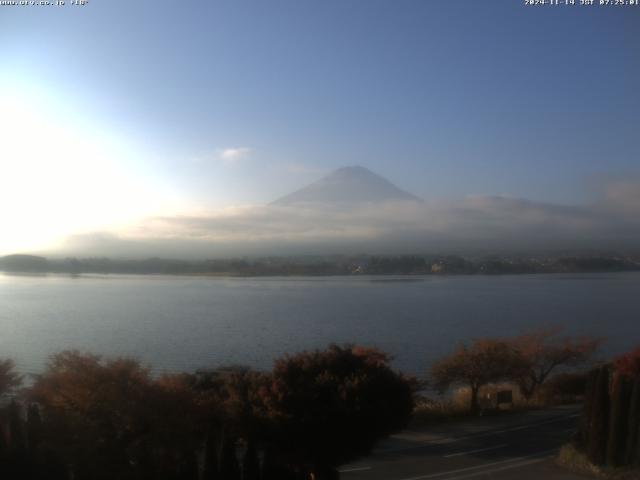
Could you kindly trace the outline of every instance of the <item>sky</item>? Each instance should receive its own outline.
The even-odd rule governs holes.
[[[477,208],[502,224],[486,237],[504,237],[504,228],[515,228],[524,239],[533,227],[547,229],[546,243],[562,236],[564,246],[585,233],[582,229],[559,234],[553,226],[583,222],[590,218],[599,235],[614,230],[629,243],[638,238],[636,200],[640,200],[640,6],[526,6],[521,0],[443,2],[418,0],[160,1],[89,0],[86,5],[42,6],[0,6],[0,215],[2,226],[0,253],[54,250],[64,245],[78,249],[92,238],[111,239],[101,253],[117,252],[113,240],[159,238],[257,242],[277,224],[291,242],[305,227],[293,219],[289,230],[281,225],[283,212],[265,211],[262,206],[344,165],[363,165],[427,201],[425,210],[396,216],[422,231],[419,244],[435,229],[442,240],[454,223],[458,237],[484,229],[492,222],[479,221]],[[348,218],[320,216],[340,238],[383,235],[390,219],[358,211]],[[537,208],[535,226],[512,227],[522,215],[505,213],[503,203]],[[184,217],[204,219],[209,230],[184,228]],[[322,244],[327,232],[310,229],[303,236]],[[355,232],[344,230],[364,217],[372,221]],[[224,225],[234,218],[233,236]],[[180,248],[164,252],[180,256]]]

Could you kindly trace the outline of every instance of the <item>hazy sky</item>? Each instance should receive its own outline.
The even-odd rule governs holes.
[[[90,0],[86,6],[0,6],[0,219],[3,225],[0,253],[46,247],[70,233],[116,230],[134,219],[185,214],[202,214],[223,207],[266,203],[340,166],[358,164],[369,167],[409,191],[430,200],[499,195],[558,205],[591,206],[602,183],[632,178],[640,172],[640,7],[527,7],[522,0],[489,1],[367,0],[153,1]],[[638,189],[626,183],[627,198],[636,198]]]

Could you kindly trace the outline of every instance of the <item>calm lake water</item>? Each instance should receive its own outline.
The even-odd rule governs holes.
[[[617,353],[640,344],[640,273],[611,274],[483,276],[259,278],[221,278],[154,276],[13,276],[0,274],[0,357],[13,357],[22,373],[39,372],[51,353],[71,348],[104,354],[136,356],[159,372],[229,364],[243,364],[268,369],[273,359],[285,353],[348,342],[377,346],[394,355],[396,368],[421,375],[433,360],[450,350],[456,343],[480,336],[513,335],[529,329],[561,325],[571,334],[602,335],[608,337],[602,355]]]

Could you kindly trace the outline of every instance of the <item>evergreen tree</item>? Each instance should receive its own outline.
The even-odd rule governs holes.
[[[247,449],[243,464],[243,480],[259,480],[260,476],[259,465],[256,444],[252,441],[248,441]]]
[[[593,413],[593,407],[598,378],[600,373],[599,369],[593,369],[588,373],[583,408],[583,413],[581,419],[579,432],[580,446],[586,450],[589,441],[591,416]]]
[[[640,380],[636,379],[632,379],[631,396],[629,404],[629,419],[627,432],[626,445],[624,456],[624,465],[631,465],[640,460],[636,455],[639,449],[638,441],[639,437],[638,436],[640,428]]]
[[[607,450],[606,461],[607,465],[615,467],[620,466],[624,463],[625,444],[627,437],[627,425],[631,392],[630,385],[630,380],[625,376],[615,372],[613,380],[613,386],[611,398],[611,402],[609,426],[609,436],[607,444]]]
[[[223,440],[220,462],[220,478],[226,480],[240,480],[240,471],[235,451],[235,439],[231,438],[226,434]]]
[[[28,467],[26,441],[24,430],[24,424],[21,417],[20,407],[15,400],[12,400],[8,408],[8,414],[9,420],[8,424],[9,428],[8,456],[7,460],[8,474],[7,478],[23,478],[28,475]]]
[[[609,366],[603,366],[598,369],[598,374],[593,391],[592,398],[591,414],[589,419],[587,453],[589,460],[596,465],[603,465],[605,461],[609,414]]]
[[[30,456],[32,457],[36,456],[41,437],[42,427],[42,421],[39,408],[36,404],[31,404],[27,411],[27,444]]]
[[[203,479],[206,480],[217,480],[221,479],[219,474],[220,468],[220,464],[219,462],[221,454],[220,429],[215,428],[214,426],[210,426],[207,433],[204,448],[204,456]]]

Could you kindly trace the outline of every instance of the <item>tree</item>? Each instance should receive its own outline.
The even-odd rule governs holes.
[[[13,393],[14,390],[22,384],[22,376],[15,372],[15,365],[13,361],[9,359],[0,361],[0,396]]]
[[[259,476],[258,448],[263,449],[269,440],[269,421],[263,399],[263,392],[268,386],[270,379],[269,375],[241,366],[228,366],[209,370],[199,370],[196,374],[196,389],[200,395],[209,395],[214,401],[218,417],[209,426],[206,437],[205,472],[208,477],[230,478],[239,473],[239,466],[235,454],[235,446],[238,441],[246,443],[246,454],[242,463],[243,479],[251,480]]]
[[[625,376],[640,380],[640,347],[635,349],[616,358],[613,363],[615,371]]]
[[[468,386],[471,392],[470,407],[473,412],[478,412],[478,394],[481,387],[490,383],[508,379],[523,368],[523,360],[520,354],[506,341],[493,339],[476,339],[468,346],[462,344],[451,354],[433,364],[431,371],[431,377],[435,386],[442,391],[456,384]]]
[[[586,363],[590,360],[600,344],[602,340],[589,337],[578,338],[558,337],[561,329],[550,329],[531,332],[515,338],[510,341],[512,348],[516,350],[521,354],[524,361],[520,370],[515,373],[513,380],[517,383],[522,394],[527,399],[531,399],[538,389],[547,379],[554,370],[561,367],[577,367]]]
[[[207,441],[210,426],[220,424],[220,412],[218,406],[218,399],[208,392],[200,391],[197,387],[198,381],[195,375],[181,373],[179,374],[165,374],[152,383],[149,394],[148,411],[146,419],[148,430],[146,434],[140,437],[137,446],[140,458],[144,459],[150,466],[146,469],[154,472],[151,478],[197,478],[198,464],[197,455]]]
[[[606,460],[607,465],[615,467],[623,465],[625,455],[627,435],[628,435],[629,411],[631,396],[632,385],[629,378],[616,372],[613,376],[610,405],[609,434],[607,443]]]
[[[587,419],[586,431],[587,442],[586,449],[589,460],[596,465],[604,465],[607,448],[609,425],[609,413],[610,405],[609,388],[610,374],[608,366],[601,366],[597,371],[590,390],[589,409],[589,415]]]
[[[13,398],[7,407],[0,409],[0,477],[5,478],[18,478],[19,474],[24,474],[25,458],[25,444],[24,437],[20,420],[20,410],[18,405]],[[10,395],[22,384],[22,377],[14,371],[15,366],[12,360],[7,359],[0,361],[0,400],[4,400],[2,397]]]
[[[387,355],[375,349],[350,346],[341,347],[334,345],[325,350],[306,352],[282,358],[275,362],[270,387],[265,392],[265,401],[276,426],[277,434],[277,448],[284,462],[290,464],[300,471],[310,470],[318,478],[337,478],[336,467],[370,452],[378,440],[405,426],[409,419],[413,408],[413,385],[411,380],[392,370],[389,365],[390,359]]]
[[[633,380],[632,385],[631,397],[629,403],[629,409],[628,430],[626,442],[626,450],[624,456],[624,464],[630,465],[639,461],[640,459],[640,449],[638,444],[640,431],[640,382],[637,378]]]
[[[149,414],[155,409],[148,407],[152,404],[150,372],[135,360],[127,359],[103,360],[98,356],[69,351],[52,356],[44,374],[37,376],[28,396],[41,407],[45,421],[43,425],[42,440],[72,471],[75,478],[125,478],[132,473],[138,460],[135,456],[135,449],[141,439],[153,424]]]
[[[613,363],[614,370],[617,374],[626,378],[632,381],[631,394],[628,419],[626,419],[628,428],[626,443],[626,450],[624,456],[624,463],[628,465],[635,463],[640,463],[640,347],[616,358]]]

